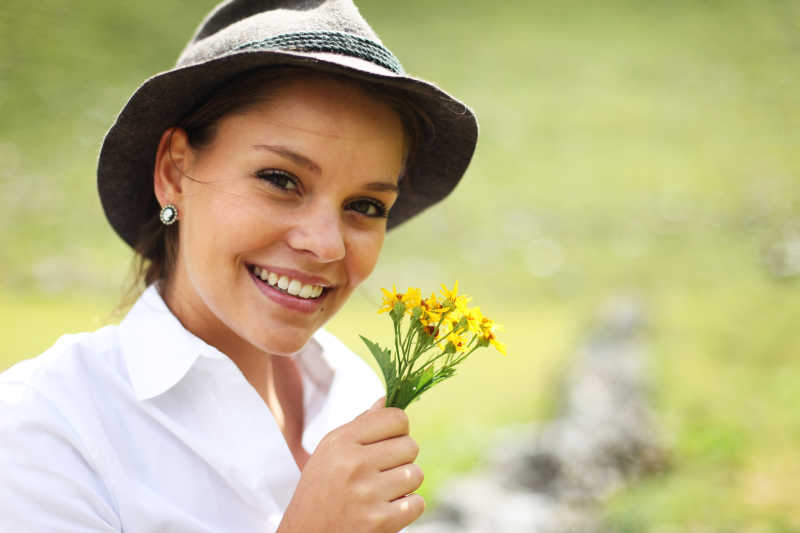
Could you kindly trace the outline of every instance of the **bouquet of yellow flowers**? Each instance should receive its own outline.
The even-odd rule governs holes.
[[[496,337],[496,332],[501,327],[482,314],[479,307],[467,308],[470,298],[466,295],[459,295],[457,281],[451,291],[443,284],[440,298],[434,292],[427,298],[422,298],[420,288],[410,288],[399,294],[395,286],[391,292],[382,288],[383,300],[379,313],[388,312],[394,327],[394,351],[384,348],[362,336],[361,337],[380,367],[386,386],[386,406],[404,408],[436,384],[454,375],[456,367],[477,349],[491,345],[505,356],[506,348]],[[407,317],[408,325],[404,327],[403,322]]]

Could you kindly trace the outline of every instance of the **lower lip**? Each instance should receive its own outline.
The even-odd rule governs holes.
[[[247,270],[254,282],[261,292],[273,301],[289,309],[305,313],[311,313],[317,311],[320,307],[327,294],[327,290],[320,296],[314,299],[303,299],[283,292],[265,282],[255,275],[253,271],[248,268]]]

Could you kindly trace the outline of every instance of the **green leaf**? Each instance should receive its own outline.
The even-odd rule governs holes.
[[[395,404],[393,406],[405,409],[416,396],[414,388],[411,381],[403,381],[400,385],[398,389],[398,393],[395,400]]]
[[[432,365],[428,365],[423,371],[417,380],[416,387],[418,394],[420,394],[429,387],[432,383],[434,376],[434,369]]]
[[[396,389],[390,401],[387,401],[387,406],[405,409],[410,402],[417,396],[417,383],[419,379],[420,370],[418,370],[413,372],[404,379],[400,380],[396,383]]]
[[[362,336],[360,337],[372,354],[382,371],[387,391],[387,401],[391,396],[397,381],[396,366],[392,359],[392,354],[391,350],[382,348],[377,344]]]
[[[422,394],[435,384],[435,379],[436,373],[433,366],[428,366],[414,372],[409,376],[397,384],[396,392],[388,406],[404,409],[412,402],[419,398]]]
[[[438,383],[454,375],[456,370],[451,366],[444,366],[437,371],[433,379],[433,384]]]

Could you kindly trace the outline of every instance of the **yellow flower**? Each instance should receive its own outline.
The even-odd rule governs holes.
[[[442,315],[446,310],[438,300],[435,294],[433,292],[430,297],[426,298],[420,302],[423,312],[419,320],[425,325],[438,323],[440,320]]]
[[[447,337],[448,342],[454,345],[457,351],[463,351],[466,345],[466,340],[460,335],[454,333],[450,333]]]
[[[456,309],[448,312],[445,316],[443,323],[447,325],[449,331],[456,332],[460,334],[464,333],[466,330],[461,323],[463,315],[460,311]]]
[[[435,293],[431,293],[431,295],[423,300],[423,305],[426,309],[431,310],[439,309],[442,307],[442,303],[438,299]]]
[[[413,309],[421,306],[421,290],[418,288],[408,288],[406,292],[401,295],[401,299],[406,306],[406,311],[410,316],[413,312]]]
[[[485,316],[480,318],[480,328],[482,332],[490,331],[495,328],[496,325],[493,320]]]
[[[447,302],[450,302],[456,310],[463,314],[467,309],[466,305],[472,299],[466,295],[458,295],[458,281],[456,281],[451,292],[443,283],[441,292]]]
[[[402,301],[403,294],[401,293],[398,294],[396,286],[393,286],[393,290],[391,292],[386,289],[382,288],[381,289],[383,296],[382,304],[378,312],[379,314],[390,311],[394,308],[394,306],[397,302]]]
[[[502,326],[491,321],[490,319],[484,318],[484,323],[488,326],[483,328],[482,339],[496,348],[502,355],[507,355],[506,346],[497,339],[496,332],[502,328]]]
[[[383,298],[382,305],[378,312],[379,314],[390,311],[392,310],[397,302],[400,302],[404,304],[408,313],[411,314],[414,307],[420,306],[421,296],[421,291],[417,288],[408,288],[406,293],[398,292],[396,286],[393,286],[392,291],[382,288]]]
[[[445,299],[452,301],[455,301],[458,295],[458,281],[456,280],[453,287],[452,291],[448,290],[444,284],[441,285],[442,289],[441,292]]]
[[[483,316],[481,312],[479,307],[469,308],[464,314],[464,316],[467,320],[468,330],[476,334],[481,334],[483,330],[482,331],[481,325],[483,320]]]
[[[424,327],[424,329],[425,333],[431,337],[435,339],[439,338],[441,334],[441,330],[434,325],[428,325]]]
[[[492,333],[489,338],[490,344],[492,344],[497,350],[499,352],[506,357],[507,353],[506,348],[505,344],[504,344],[497,340],[493,333]]]

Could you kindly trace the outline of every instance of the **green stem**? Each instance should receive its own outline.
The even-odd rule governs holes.
[[[452,366],[455,366],[459,364],[470,355],[479,348],[481,347],[479,346],[475,346],[468,352],[463,353],[463,355],[455,360],[452,364]]]
[[[414,327],[410,324],[405,338],[398,344],[399,328],[395,323],[395,342],[398,355],[398,372],[399,382],[406,380],[413,374],[415,365],[424,354],[435,348],[442,349],[442,344],[446,345],[447,337],[436,340],[434,336],[422,335],[423,325],[419,323]],[[448,354],[444,351],[423,363],[419,369],[427,368],[437,361],[444,355],[449,355],[445,365],[452,365],[453,353]],[[435,327],[434,332],[440,330],[446,318],[455,308],[451,308],[443,312]],[[466,328],[455,328],[452,333],[458,334],[466,330]],[[475,343],[474,335],[467,347]],[[403,349],[402,356],[400,350],[401,345]],[[460,362],[465,356],[456,360]]]
[[[427,341],[427,342],[417,344],[413,355],[410,359],[411,363],[407,369],[406,375],[404,379],[410,376],[413,372],[413,368],[416,363],[421,357],[423,355],[434,347],[440,341],[436,342]],[[430,361],[426,361],[421,368],[425,368],[429,365]]]
[[[443,356],[447,355],[448,356],[452,356],[455,354],[450,354],[446,351],[442,351],[434,357],[428,360],[424,366],[427,366],[432,364],[438,360]],[[446,363],[447,366],[453,366],[455,365],[450,365]]]
[[[409,327],[407,331],[407,335],[405,344],[404,349],[404,354],[408,357],[413,341],[414,337],[418,336],[418,327],[413,327],[413,319],[409,321]]]
[[[419,327],[414,327],[410,323],[404,348],[404,357],[406,358],[407,364],[404,369],[404,372],[399,373],[401,380],[410,375],[417,358],[415,349],[413,356],[410,354],[411,348],[415,337],[419,337]]]
[[[397,366],[398,376],[401,374],[403,355],[400,350],[400,345],[399,341],[400,333],[400,328],[399,321],[394,321],[394,335],[396,358],[397,356],[396,362]]]
[[[447,355],[448,356],[444,365],[443,366],[447,366],[454,367],[458,365],[476,350],[481,346],[475,346],[468,352],[462,352],[462,355],[460,357],[454,358],[459,352],[448,354],[447,352],[443,351],[438,354],[434,357],[428,360],[422,367],[427,367],[433,364],[443,356]]]

